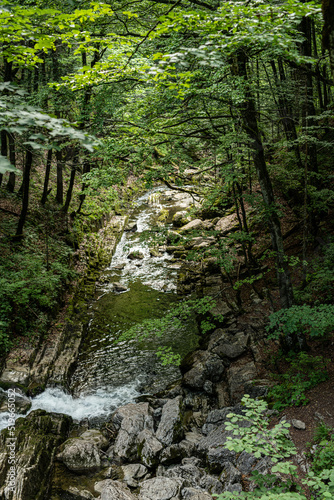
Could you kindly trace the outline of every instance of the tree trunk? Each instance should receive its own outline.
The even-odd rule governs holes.
[[[277,277],[280,295],[280,300],[282,308],[287,308],[293,306],[293,292],[289,270],[284,249],[280,223],[271,182],[267,168],[264,154],[264,150],[257,122],[257,115],[251,90],[247,80],[247,69],[246,67],[247,57],[241,50],[238,55],[237,62],[239,76],[244,78],[246,90],[245,104],[241,110],[244,129],[251,141],[251,145],[254,163],[263,198],[266,208],[271,237],[272,245],[276,255]]]
[[[43,192],[41,202],[42,205],[45,205],[49,192],[48,191],[48,186],[50,174],[52,158],[52,148],[48,150],[47,158],[45,174]]]
[[[14,137],[12,133],[7,133],[8,138],[9,152],[9,159],[11,164],[15,167],[16,165],[15,144]],[[9,192],[14,192],[16,180],[16,176],[14,172],[10,172],[9,177],[9,179],[7,184],[7,188]]]
[[[57,183],[56,200],[59,204],[63,205],[63,166],[62,155],[62,151],[56,151],[57,169]]]
[[[26,150],[26,157],[24,170],[23,187],[23,194],[22,207],[16,233],[16,237],[22,237],[23,233],[23,229],[27,214],[28,210],[29,198],[30,176],[31,169],[32,163],[32,153],[30,150]]]
[[[2,130],[0,134],[1,142],[1,156],[6,157],[7,157],[7,134],[5,130]],[[3,174],[0,174],[0,186],[1,186],[3,178]]]
[[[75,177],[77,169],[76,167],[77,159],[77,154],[76,154],[73,159],[71,171],[69,184],[67,192],[65,204],[63,208],[64,213],[67,213],[72,197],[73,190]]]

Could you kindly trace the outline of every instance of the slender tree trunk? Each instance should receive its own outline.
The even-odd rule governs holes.
[[[264,154],[264,150],[257,122],[257,115],[253,96],[247,81],[247,68],[246,66],[247,58],[244,52],[240,51],[237,58],[239,76],[244,78],[246,86],[246,100],[245,105],[242,110],[242,118],[245,131],[251,141],[252,154],[263,199],[266,207],[273,249],[276,255],[277,277],[280,295],[280,300],[282,308],[287,308],[293,306],[293,292],[290,274],[284,250],[280,221],[278,214],[271,182],[267,168]]]
[[[30,175],[32,163],[32,153],[30,150],[26,150],[26,155],[24,171],[23,186],[23,194],[22,207],[16,233],[16,237],[22,237],[23,233],[23,229],[27,214],[28,211],[29,199]]]
[[[74,184],[75,177],[77,169],[76,165],[78,156],[76,153],[73,159],[71,171],[69,184],[67,192],[66,199],[63,209],[64,213],[67,213],[69,208],[70,202],[71,202]]]
[[[7,134],[5,130],[3,130],[0,132],[1,144],[1,156],[6,157],[7,157]],[[3,174],[0,174],[0,186],[1,186],[3,178]]]
[[[12,164],[15,168],[16,164],[15,143],[13,134],[11,133],[7,133],[8,138],[9,152],[9,159],[11,164]],[[9,177],[8,183],[7,184],[7,188],[9,192],[14,192],[16,180],[16,176],[14,172],[10,172]]]
[[[57,183],[56,200],[59,204],[63,205],[63,166],[62,155],[62,151],[60,150],[61,151],[56,151],[57,169]]]
[[[44,182],[43,191],[41,202],[42,205],[45,205],[49,192],[48,191],[48,186],[50,174],[52,159],[52,153],[53,155],[52,148],[48,150],[47,158],[45,174]]]

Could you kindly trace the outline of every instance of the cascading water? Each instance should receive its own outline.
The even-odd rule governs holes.
[[[124,233],[118,245],[110,265],[104,272],[97,286],[96,294],[88,312],[89,316],[88,326],[80,351],[76,369],[70,381],[70,395],[59,388],[47,388],[44,392],[33,399],[31,411],[38,408],[71,415],[75,420],[87,419],[100,421],[108,418],[115,408],[132,401],[143,392],[152,393],[162,389],[167,384],[180,377],[179,369],[174,366],[162,366],[156,355],[157,348],[162,345],[172,347],[173,351],[183,356],[196,346],[198,337],[195,321],[191,321],[182,329],[176,330],[172,328],[162,339],[151,337],[139,342],[135,339],[117,342],[120,335],[131,327],[146,319],[159,318],[178,300],[176,293],[177,270],[179,266],[171,261],[171,256],[162,251],[152,254],[148,245],[142,237],[142,233],[156,225],[161,210],[169,212],[168,220],[178,210],[184,208],[178,197],[165,190],[157,188],[138,199],[128,225],[134,229]],[[6,425],[6,415],[2,413],[0,421]]]

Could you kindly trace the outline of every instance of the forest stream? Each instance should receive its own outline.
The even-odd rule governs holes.
[[[88,326],[84,336],[75,370],[69,382],[69,388],[49,387],[33,399],[30,411],[38,409],[67,414],[77,421],[89,419],[91,425],[98,424],[108,418],[114,409],[131,401],[142,394],[152,394],[162,389],[169,383],[180,378],[179,368],[171,365],[163,366],[155,352],[162,346],[172,347],[173,351],[183,357],[197,346],[198,339],[196,321],[190,319],[183,329],[171,329],[162,338],[148,337],[140,341],[135,338],[118,341],[119,337],[130,328],[144,320],[162,317],[179,298],[177,294],[177,273],[180,265],[162,247],[152,255],[147,241],[143,236],[144,232],[157,226],[159,217],[164,214],[164,227],[170,226],[173,215],[178,211],[187,207],[192,200],[190,196],[169,191],[163,188],[155,188],[139,198],[136,203],[124,232],[109,266],[104,270],[96,286],[95,296],[88,310]],[[5,428],[8,418],[7,413],[1,413],[0,428]]]

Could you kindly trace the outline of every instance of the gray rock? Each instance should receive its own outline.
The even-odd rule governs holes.
[[[294,428],[298,429],[299,430],[304,430],[306,429],[306,425],[303,421],[295,419],[292,419],[291,422]]]
[[[12,394],[15,394],[15,410],[16,414],[24,414],[30,409],[32,404],[30,399],[19,389],[13,387]],[[8,392],[4,390],[0,387],[0,412],[6,412],[8,409]]]
[[[207,380],[214,382],[218,382],[222,376],[225,370],[225,367],[218,355],[208,351],[197,351],[193,357],[194,362],[192,368],[184,374],[183,381],[184,385],[197,390],[205,389],[203,388]],[[206,389],[209,389],[208,384]]]
[[[139,483],[138,482],[144,478],[147,475],[148,471],[146,467],[144,465],[140,464],[130,464],[128,465],[122,466],[121,468],[123,475],[123,482],[124,482],[130,487],[136,488],[137,487]]]
[[[144,259],[144,254],[142,252],[136,251],[132,251],[134,252],[130,252],[127,257],[129,258],[127,259],[134,260],[138,259],[140,260]]]
[[[181,227],[188,223],[190,221],[190,217],[186,211],[179,211],[175,213],[172,219],[173,225],[175,227]]]
[[[220,409],[215,409],[209,412],[208,416],[205,423],[202,428],[203,435],[207,435],[212,431],[223,424],[227,419],[228,421],[227,415],[232,412],[235,413],[235,408],[233,407],[228,407]]]
[[[148,403],[140,403],[136,404],[129,404],[117,409],[112,418],[113,426],[120,428],[115,442],[114,451],[115,454],[124,459],[137,458],[137,438],[141,431],[145,429],[153,431],[153,417],[151,416]]]
[[[165,467],[160,466],[157,471],[157,477],[159,476],[168,477],[172,479],[182,478],[184,486],[196,486],[200,483],[203,473],[198,467],[192,464],[183,464],[185,465],[180,465]]]
[[[257,461],[256,457],[252,454],[243,451],[238,458],[236,464],[236,466],[241,473],[246,475],[250,474],[254,467]]]
[[[159,459],[159,455],[163,448],[161,442],[154,436],[153,432],[147,429],[143,429],[138,436],[137,440],[138,458],[148,467],[153,467],[158,465]]]
[[[78,438],[71,438],[64,443],[62,447],[62,451],[57,455],[57,459],[65,464],[68,469],[74,472],[92,472],[97,470],[101,467],[101,462],[98,448],[94,443]]]
[[[101,494],[98,500],[136,500],[136,498],[125,486],[125,485],[118,481],[115,481],[108,479],[95,483],[94,489]]]
[[[228,436],[231,436],[231,431],[225,431],[225,426],[224,424],[212,431],[198,443],[197,450],[200,455],[205,457],[210,472],[216,473],[220,473],[224,464],[228,461],[234,464],[236,455],[235,452],[229,450],[224,446]]]
[[[238,483],[241,481],[242,477],[241,472],[229,462],[226,462],[223,466],[222,471],[219,477],[219,481],[220,480],[222,484],[227,485]]]
[[[207,491],[211,494],[219,494],[223,492],[223,486],[222,484],[217,478],[210,475],[206,475],[201,478],[199,485],[202,488],[206,491]]]
[[[107,449],[109,443],[107,439],[99,430],[95,429],[89,429],[82,434],[81,433],[80,438],[88,442],[95,444],[98,448],[103,450]]]
[[[175,398],[170,400],[163,406],[161,420],[158,427],[156,434],[157,439],[166,446],[170,445],[174,442],[183,438],[184,433],[181,420],[182,418],[182,399],[180,395]]]
[[[196,219],[188,223],[180,228],[180,232],[182,232],[182,233],[194,230],[202,229],[203,227],[203,221],[199,219]]]
[[[158,477],[146,480],[141,484],[140,490],[139,500],[172,500],[180,498],[180,491],[183,485],[181,479],[172,479],[165,477]]]
[[[228,233],[233,230],[237,229],[238,227],[238,222],[237,217],[235,213],[232,214],[224,217],[218,220],[218,221],[215,226],[215,230],[221,232],[221,235],[224,235]]]
[[[113,285],[113,290],[117,292],[123,292],[128,290],[127,286],[123,285],[122,284],[118,282],[114,282]]]
[[[242,397],[244,393],[244,387],[245,383],[256,378],[257,371],[255,365],[253,361],[247,361],[242,364],[234,364],[229,368],[227,372],[229,388],[230,396],[232,403],[239,402]]]
[[[242,492],[242,485],[240,483],[237,483],[233,484],[229,484],[225,486],[224,487],[223,491],[230,492],[232,493],[237,492],[237,493]]]
[[[190,456],[193,452],[195,448],[195,444],[185,439],[179,443],[173,444],[169,446],[163,450],[160,456],[160,463],[164,465],[169,465],[180,462],[183,459]]]
[[[196,488],[184,488],[182,491],[182,498],[185,500],[212,500],[212,496],[204,491],[200,489]]]
[[[137,223],[135,222],[131,222],[127,224],[124,229],[125,232],[135,232],[137,229]]]

